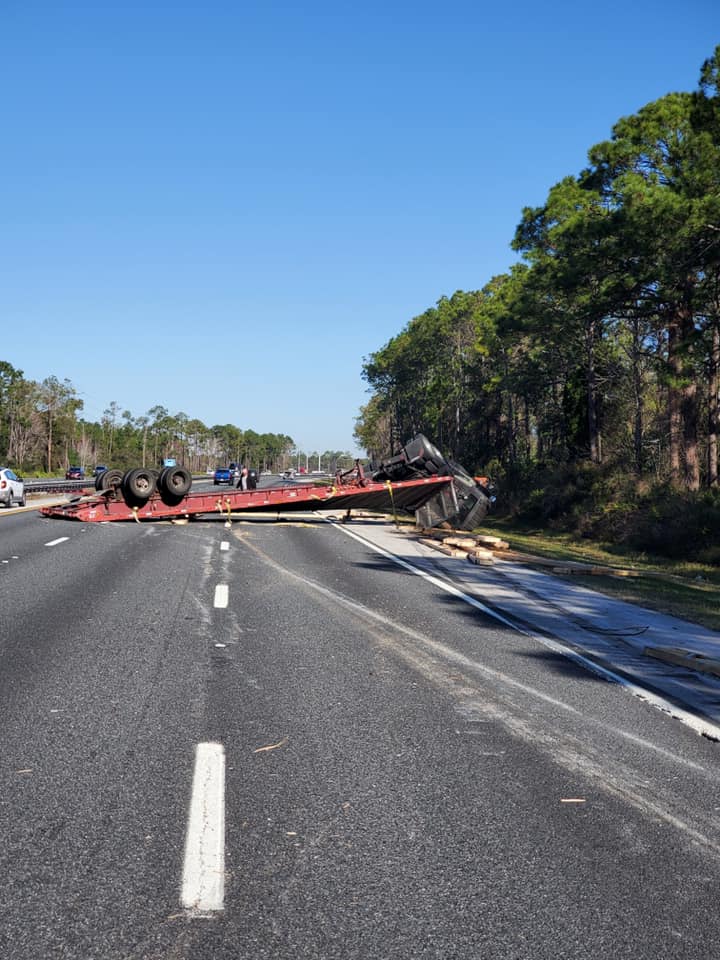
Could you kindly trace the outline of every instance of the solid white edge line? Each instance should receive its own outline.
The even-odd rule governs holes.
[[[616,683],[628,690],[633,695],[677,719],[699,734],[715,741],[720,741],[720,726],[680,707],[655,692],[651,691],[604,667],[557,641],[529,632],[470,595],[375,544],[334,521],[322,518],[342,532],[407,570],[425,579],[433,585],[458,598],[521,634],[530,638],[551,650],[576,662],[585,668],[611,682]]]
[[[69,540],[69,537],[61,537],[57,539],[49,542],[44,545],[50,547],[57,545],[61,543]]]
[[[199,743],[196,748],[191,801],[187,829],[182,880],[181,905],[195,915],[203,915],[224,910],[225,804],[225,755],[223,745],[216,743]]]
[[[219,584],[215,586],[214,601],[214,608],[225,608],[228,606],[229,596],[229,589],[227,584]]]

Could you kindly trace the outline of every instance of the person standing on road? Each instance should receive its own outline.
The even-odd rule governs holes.
[[[246,466],[242,466],[240,473],[240,477],[237,484],[237,488],[246,491],[248,488],[248,470]]]

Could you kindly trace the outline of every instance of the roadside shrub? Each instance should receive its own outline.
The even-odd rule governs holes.
[[[553,468],[540,464],[524,475],[505,475],[499,484],[499,506],[520,519],[536,523],[543,523],[559,529],[574,529],[576,525],[585,526],[599,501],[605,501],[615,494],[616,482],[610,470],[584,463],[579,463]]]
[[[695,494],[681,492],[665,484],[652,484],[611,467],[577,463],[550,469],[538,465],[524,474],[505,475],[498,484],[498,513],[506,513],[524,522],[640,552],[650,553],[674,559],[691,559],[720,565],[720,491],[705,491]]]
[[[698,559],[698,551],[703,549],[706,562],[719,562],[720,551],[716,545],[720,537],[720,493],[707,491],[698,494],[680,493],[668,487],[657,487],[640,499],[635,510],[627,516],[620,530],[621,539],[627,546],[676,559]]]

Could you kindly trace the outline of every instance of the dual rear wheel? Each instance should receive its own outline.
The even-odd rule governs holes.
[[[116,469],[104,471],[96,478],[95,485],[97,491],[115,490],[119,488],[125,500],[134,504],[148,500],[157,489],[163,498],[180,499],[188,493],[192,484],[192,474],[183,467],[167,467],[160,471],[150,468],[137,468],[124,472]]]

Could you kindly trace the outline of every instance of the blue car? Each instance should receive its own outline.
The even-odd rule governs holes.
[[[228,467],[219,467],[215,470],[214,477],[214,484],[217,485],[223,483],[231,484],[233,481],[233,472]]]

